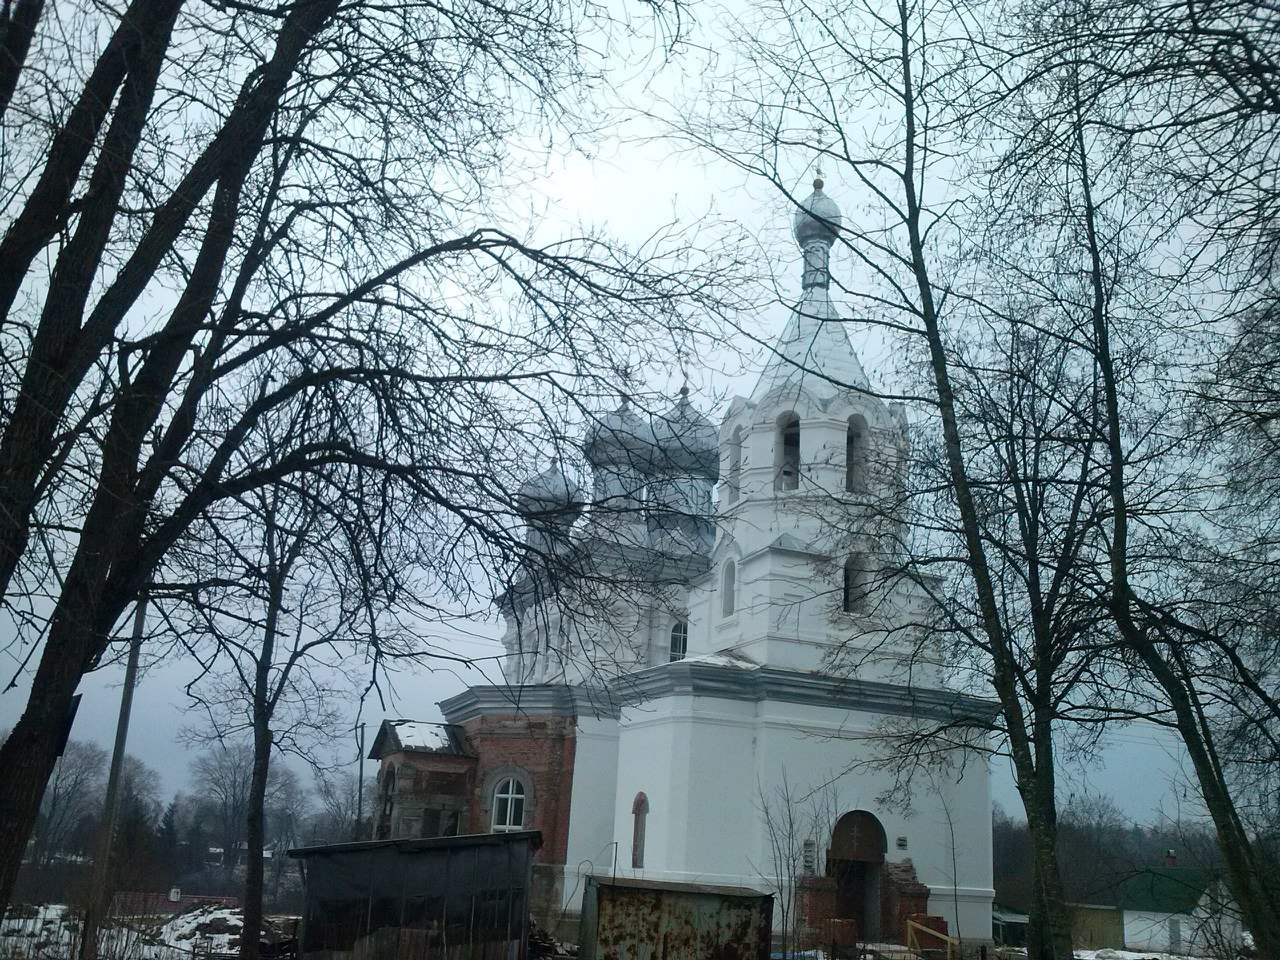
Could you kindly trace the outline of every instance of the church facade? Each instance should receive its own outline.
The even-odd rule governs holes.
[[[909,441],[904,411],[875,397],[830,296],[829,259],[841,214],[818,182],[793,222],[803,259],[800,299],[749,397],[735,398],[718,427],[697,411],[685,392],[664,415],[648,419],[625,404],[593,427],[583,445],[593,475],[590,498],[554,464],[523,490],[531,544],[548,556],[572,556],[580,579],[565,585],[531,578],[504,595],[504,685],[475,686],[441,703],[444,725],[386,721],[370,755],[381,761],[378,836],[541,829],[538,883],[544,917],[576,915],[585,877],[594,874],[761,888],[784,897],[790,925],[819,939],[904,942],[906,917],[943,918],[951,935],[977,943],[991,939],[991,810],[986,759],[962,743],[991,714],[988,703],[946,689],[939,657],[928,639],[929,602],[918,581],[894,573],[894,545],[904,534],[898,515]],[[899,771],[880,762],[894,733],[949,727],[904,793]]]

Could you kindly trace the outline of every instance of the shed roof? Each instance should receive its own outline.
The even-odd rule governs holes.
[[[589,880],[597,886],[681,893],[750,898],[771,898],[772,895],[752,888],[738,886],[653,880],[641,878],[629,878],[592,875]]]
[[[399,853],[413,853],[417,851],[485,846],[502,846],[527,842],[537,850],[542,844],[541,831],[531,830],[478,834],[467,834],[445,837],[355,841],[309,846],[287,850],[288,856],[295,858],[305,858],[311,856],[374,850],[387,850]]]
[[[1204,869],[1174,867],[1170,868],[1147,868],[1124,881],[1121,890],[1121,904],[1124,909],[1164,913],[1190,914],[1217,877],[1216,871]]]
[[[387,754],[405,751],[461,756],[467,756],[461,729],[451,724],[403,719],[386,719],[382,723],[370,749],[368,759],[380,759]]]

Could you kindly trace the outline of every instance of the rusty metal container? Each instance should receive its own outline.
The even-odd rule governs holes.
[[[771,944],[773,896],[749,888],[600,877],[588,877],[581,916],[579,960],[768,960]]]

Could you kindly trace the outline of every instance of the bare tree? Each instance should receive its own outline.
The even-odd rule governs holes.
[[[361,839],[357,832],[361,823],[361,791],[355,774],[349,771],[329,772],[320,769],[314,776],[314,790],[319,806],[309,828],[308,842],[322,843]],[[364,793],[371,798],[375,795],[375,786],[371,783],[365,786]]]
[[[214,742],[191,763],[191,784],[198,792],[201,806],[212,823],[215,837],[221,849],[222,865],[227,869],[237,866],[245,836],[245,829],[253,771],[253,751],[250,745],[243,743]]]
[[[911,486],[864,508],[858,520],[875,522],[883,596],[892,596],[895,577],[912,581],[935,601],[911,622],[922,663],[938,664],[937,648],[944,646],[956,680],[995,691],[1000,715],[990,728],[1002,734],[1035,841],[1034,955],[1066,960],[1073,954],[1055,847],[1056,736],[1078,680],[1088,676],[1088,639],[1100,633],[1092,586],[1073,576],[1074,567],[1097,549],[1098,469],[1080,469],[1096,440],[1087,406],[1094,388],[1072,363],[1069,325],[1032,315],[1012,296],[987,297],[973,278],[970,210],[980,206],[982,192],[966,174],[990,153],[974,129],[999,92],[995,79],[1006,57],[985,35],[985,7],[904,0],[887,8],[869,3],[777,3],[742,40],[749,68],[733,75],[726,106],[692,136],[769,181],[797,205],[793,157],[835,169],[870,203],[837,223],[841,246],[859,270],[856,282],[843,291],[854,302],[850,319],[902,336],[904,377],[895,399],[923,406],[930,432],[917,438]],[[988,720],[976,713],[957,722],[921,724],[886,750],[923,770],[968,746]],[[1050,382],[1048,397],[1035,395],[1041,377]]]
[[[381,528],[367,498],[331,500],[328,493],[339,484],[329,470],[322,478],[302,476],[285,485],[260,488],[239,499],[240,515],[231,515],[226,507],[201,521],[174,554],[171,571],[186,559],[190,571],[183,583],[160,587],[182,603],[169,616],[203,671],[186,689],[207,711],[209,723],[194,736],[222,743],[248,737],[252,744],[248,791],[227,814],[243,814],[246,845],[242,957],[256,958],[262,919],[270,789],[279,799],[294,776],[288,769],[272,765],[279,755],[291,753],[312,762],[316,746],[326,746],[340,726],[342,705],[357,682],[354,672],[375,676],[383,656],[411,656],[418,649],[397,639],[398,590],[403,570],[416,560],[397,549],[406,541]],[[304,408],[288,421],[272,420],[262,439],[264,459],[306,441],[292,435],[301,430],[328,431],[328,425],[310,424]]]
[[[1,890],[7,896],[54,762],[71,697],[81,677],[101,661],[118,620],[199,518],[252,491],[337,464],[353,468],[344,496],[384,489],[394,507],[372,507],[388,525],[409,519],[434,577],[454,582],[464,554],[509,558],[512,502],[535,449],[545,452],[566,423],[633,382],[646,363],[692,335],[684,309],[714,313],[722,286],[704,269],[696,238],[656,237],[646,250],[626,251],[590,234],[545,242],[517,211],[520,234],[507,229],[493,190],[513,173],[503,149],[525,121],[573,135],[598,70],[583,39],[605,11],[568,0],[538,7],[468,3],[386,6],[318,0],[278,7],[195,7],[176,0],[137,0],[118,13],[85,3],[81,29],[64,36],[49,19],[36,19],[28,54],[5,61],[18,77],[6,113],[6,231],[0,243],[0,396],[0,595],[37,664],[25,712],[0,750]],[[243,444],[276,410],[308,404],[332,428],[264,461]],[[265,389],[259,370],[278,371]]]
[[[1081,342],[1092,362],[1098,386],[1099,456],[1106,469],[1106,577],[1099,594],[1125,651],[1156,703],[1148,715],[1176,730],[1186,748],[1202,798],[1215,825],[1232,891],[1264,954],[1280,952],[1280,887],[1266,868],[1242,813],[1233,760],[1254,764],[1258,748],[1276,736],[1280,700],[1262,665],[1275,659],[1269,629],[1253,630],[1236,613],[1249,607],[1235,586],[1221,586],[1222,571],[1249,559],[1228,537],[1195,558],[1205,527],[1215,524],[1220,502],[1204,470],[1176,446],[1188,436],[1177,420],[1179,393],[1191,393],[1193,364],[1177,359],[1207,349],[1194,333],[1209,326],[1193,304],[1216,293],[1229,305],[1229,291],[1214,291],[1216,275],[1200,272],[1194,254],[1222,234],[1221,222],[1201,232],[1187,257],[1187,235],[1204,212],[1220,208],[1220,187],[1209,178],[1183,203],[1166,200],[1172,185],[1186,183],[1186,170],[1166,165],[1163,145],[1147,142],[1153,121],[1184,88],[1185,76],[1145,100],[1134,87],[1115,83],[1115,63],[1128,55],[1114,46],[1091,8],[1068,6],[1053,25],[1055,49],[1075,52],[1044,75],[1055,77],[1058,109],[1038,128],[1048,135],[1036,138],[1066,174],[1062,205],[1046,219],[1059,238],[1052,248],[1061,262],[1073,261],[1084,283],[1075,308],[1087,322]],[[1244,729],[1263,734],[1242,751],[1231,751],[1230,731]],[[1236,182],[1238,171],[1224,174],[1229,195],[1253,194],[1253,187]],[[1215,122],[1192,112],[1187,129]],[[1208,558],[1215,571],[1186,575]],[[1259,142],[1249,138],[1242,148],[1246,153]]]
[[[772,884],[780,922],[775,926],[780,936],[783,956],[789,956],[795,945],[799,888],[804,877],[823,874],[825,845],[829,843],[836,818],[835,792],[831,782],[804,788],[798,787],[788,778],[784,767],[779,781],[772,791],[767,791],[762,784],[757,787],[756,805],[765,828],[769,859],[764,874]]]
[[[32,860],[45,865],[58,854],[67,852],[67,843],[83,820],[100,815],[107,764],[106,751],[98,745],[88,741],[70,740],[58,760],[53,777],[42,800]]]

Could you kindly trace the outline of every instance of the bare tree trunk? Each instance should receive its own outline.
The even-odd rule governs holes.
[[[4,117],[26,60],[27,54],[43,9],[43,0],[17,0],[13,7],[5,11],[0,24],[0,121]]]
[[[122,569],[137,571],[145,511],[160,477],[139,472],[138,461],[143,441],[164,406],[166,393],[194,335],[208,315],[231,243],[240,193],[280,96],[309,42],[336,10],[336,0],[312,0],[293,9],[282,27],[274,56],[260,82],[249,91],[238,143],[228,146],[216,168],[218,186],[203,241],[185,289],[166,326],[167,337],[161,339],[147,357],[133,383],[121,390],[105,440],[100,484],[83,527],[77,554],[67,575],[25,712],[0,751],[0,767],[8,773],[0,782],[0,821],[8,827],[0,841],[0,898],[7,902],[39,810],[39,801],[56,761],[58,743],[74,692],[83,674],[94,667],[105,646],[103,638],[139,586]],[[30,436],[14,415],[4,445],[24,454],[25,469],[15,478],[6,464],[0,485],[6,521],[0,527],[0,573],[10,574],[25,544],[30,492],[43,461],[30,458],[31,450],[41,450],[58,419],[44,416],[46,428]],[[162,257],[164,249],[147,251],[145,259]],[[150,484],[153,490],[139,489],[140,482]],[[121,593],[120,583],[134,588]],[[118,586],[112,595],[108,581]]]
[[[240,948],[240,960],[258,960],[263,916],[265,824],[265,800],[272,746],[271,720],[273,705],[271,671],[274,661],[276,636],[284,600],[284,586],[292,562],[297,556],[297,547],[285,561],[280,557],[275,525],[276,515],[272,508],[266,515],[265,543],[269,581],[266,613],[261,650],[257,652],[253,694],[253,767],[246,820],[246,876],[243,906],[243,929]]]
[[[1057,960],[1074,960],[1070,928],[1066,915],[1057,860],[1052,800],[1053,792],[1051,730],[1040,721],[1030,737],[1012,666],[1014,659],[996,599],[996,594],[983,539],[982,528],[966,465],[947,353],[936,308],[921,226],[921,209],[915,186],[915,117],[908,98],[906,141],[908,145],[903,178],[906,199],[910,260],[916,283],[941,422],[949,474],[960,515],[967,562],[975,584],[982,626],[992,651],[993,683],[1004,714],[1013,760],[1032,835],[1039,881],[1035,903],[1044,909],[1045,956]],[[902,68],[907,91],[913,83],[905,43]]]
[[[1229,787],[1213,747],[1213,739],[1195,703],[1194,688],[1158,648],[1152,637],[1153,626],[1143,624],[1129,574],[1129,513],[1119,392],[1111,348],[1105,274],[1097,231],[1097,218],[1082,122],[1077,122],[1075,131],[1083,198],[1083,218],[1088,244],[1093,298],[1091,310],[1096,360],[1103,387],[1109,469],[1108,490],[1114,513],[1111,547],[1112,611],[1123,640],[1140,658],[1174,710],[1176,726],[1191,759],[1204,801],[1213,821],[1226,866],[1229,885],[1262,957],[1280,957],[1280,898],[1259,863],[1253,843],[1239,817]],[[1170,638],[1171,650],[1181,638]]]

